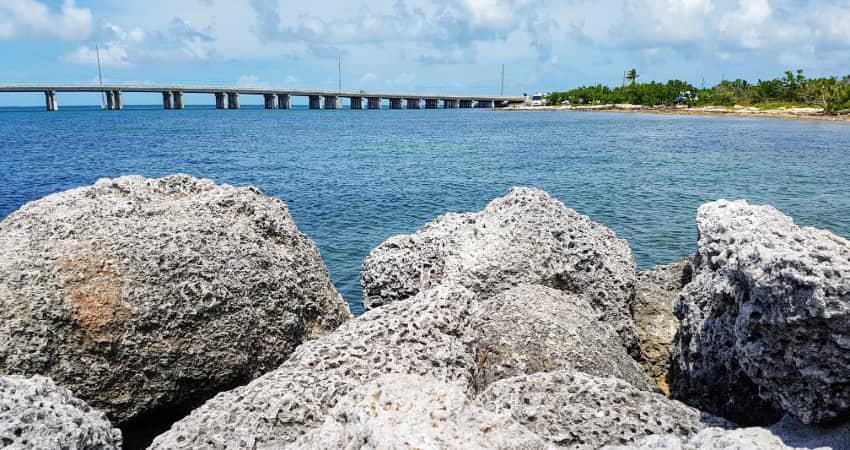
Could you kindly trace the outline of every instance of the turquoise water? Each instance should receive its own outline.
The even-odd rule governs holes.
[[[46,113],[39,108],[0,110],[0,219],[27,202],[72,187],[91,184],[98,178],[135,174],[157,177],[179,171],[237,185],[254,185],[288,203],[300,229],[317,242],[337,287],[356,313],[361,312],[358,270],[369,251],[391,235],[411,232],[446,211],[475,211],[516,184],[541,187],[571,207],[612,228],[630,243],[640,268],[668,262],[695,251],[695,210],[701,203],[719,198],[746,198],[752,202],[772,204],[804,224],[828,229],[850,238],[850,123],[690,116],[552,112],[516,113],[479,110],[361,111],[268,111],[253,107],[231,112],[208,109],[165,111],[156,108],[103,111],[87,109]]]

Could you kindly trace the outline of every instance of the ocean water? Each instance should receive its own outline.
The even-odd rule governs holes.
[[[724,198],[772,204],[802,224],[821,227],[850,238],[850,123],[742,118],[570,112],[505,112],[481,110],[281,111],[247,107],[234,112],[195,107],[180,111],[133,107],[119,112],[84,108],[48,113],[38,108],[0,108],[0,219],[25,203],[55,192],[92,183],[99,178],[135,174],[155,177],[181,172],[236,185],[253,185],[287,202],[300,229],[317,242],[337,288],[356,314],[362,312],[359,270],[367,253],[391,235],[412,232],[447,211],[476,211],[517,184],[544,189],[570,207],[610,227],[629,242],[640,268],[673,261],[696,250],[695,211],[702,202]]]

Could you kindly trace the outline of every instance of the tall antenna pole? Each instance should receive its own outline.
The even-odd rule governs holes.
[[[341,83],[341,57],[338,56],[338,91],[342,92]]]
[[[101,88],[101,107],[103,108],[105,102],[104,99],[105,94],[103,91],[103,82],[102,78],[101,65],[99,51],[99,46],[100,45],[96,44],[96,48],[97,64],[98,70],[99,84]]]
[[[505,70],[505,66],[506,65],[502,64],[501,79],[501,85],[500,92],[500,96],[504,96],[504,90]]]

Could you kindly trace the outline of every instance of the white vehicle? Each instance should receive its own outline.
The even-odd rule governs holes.
[[[537,93],[528,98],[527,98],[526,102],[527,106],[536,107],[545,106],[545,98],[546,94],[541,93]]]

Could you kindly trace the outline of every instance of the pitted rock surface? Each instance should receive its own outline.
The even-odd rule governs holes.
[[[443,449],[492,449],[543,450],[547,448],[546,442],[512,419],[509,415],[493,413],[475,405],[466,395],[466,386],[440,382],[433,378],[414,375],[395,374],[384,376],[371,383],[357,388],[344,397],[329,412],[323,424],[302,438],[290,448],[307,450],[320,449],[393,449],[416,448]]]
[[[476,368],[474,382],[476,389],[480,391],[493,382],[519,375],[563,369],[571,369],[599,376],[620,378],[643,390],[652,390],[653,386],[639,364],[627,354],[616,333],[602,320],[602,315],[581,295],[567,293],[540,285],[520,285],[475,304],[471,318],[469,339],[472,343]]]
[[[639,347],[631,317],[636,282],[635,263],[627,242],[617,238],[613,231],[568,208],[562,203],[540,190],[528,188],[513,188],[507,196],[493,200],[482,212],[461,214],[450,213],[435,219],[415,234],[398,236],[389,239],[371,252],[364,262],[361,277],[364,294],[363,303],[366,308],[373,308],[409,297],[445,279],[453,279],[486,298],[518,284],[540,284],[568,292],[585,295],[615,329],[632,355],[639,356]]]
[[[704,204],[698,210],[699,251],[695,260],[695,279],[684,289],[677,302],[676,313],[682,322],[673,347],[672,381],[671,390],[676,396],[696,406],[735,420],[756,415],[778,420],[779,412],[769,408],[775,404],[804,423],[818,423],[850,417],[850,242],[827,231],[797,226],[792,219],[770,206],[754,206],[742,201],[721,201]],[[764,405],[757,405],[759,395]]]
[[[597,449],[605,445],[616,445],[633,443],[640,438],[655,434],[669,434],[688,437],[703,428],[700,412],[681,403],[667,398],[660,394],[640,390],[622,380],[598,377],[578,372],[563,370],[522,376],[502,380],[492,384],[477,397],[477,402],[489,411],[509,413],[518,422],[556,446],[571,449]]]
[[[0,377],[0,447],[12,449],[94,449],[105,450],[122,448],[122,438],[120,430],[114,428],[104,414],[92,408],[76,397],[68,390],[54,384],[49,378],[38,376],[30,378],[12,375]]]
[[[0,373],[46,374],[119,424],[162,408],[199,403],[215,393],[250,380],[278,366],[302,341],[329,332],[351,316],[347,307],[334,288],[315,244],[298,230],[285,204],[252,188],[237,188],[181,175],[149,180],[138,176],[99,180],[95,185],[55,194],[25,205],[0,223]]]
[[[688,257],[674,263],[659,266],[638,273],[637,293],[633,312],[635,327],[640,340],[641,356],[640,360],[646,372],[662,390],[669,394],[666,378],[669,370],[669,348],[679,327],[679,321],[673,313],[675,301],[683,287],[690,282],[693,274],[692,257]]]
[[[284,447],[324,422],[329,411],[339,400],[353,389],[387,374],[397,373],[430,376],[440,381],[470,386],[473,362],[462,339],[467,327],[469,311],[474,295],[458,285],[446,284],[421,293],[413,298],[373,310],[344,324],[331,334],[304,344],[280,367],[246,385],[218,395],[177,423],[167,432],[156,438],[151,448],[156,449],[236,448],[269,449]]]
[[[606,446],[601,450],[804,450],[785,445],[782,440],[766,429],[756,427],[727,430],[722,428],[711,427],[702,430],[689,439],[671,435],[657,435],[646,437],[631,445],[619,446]]]

